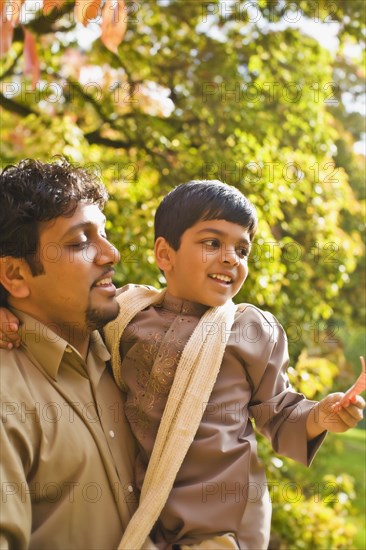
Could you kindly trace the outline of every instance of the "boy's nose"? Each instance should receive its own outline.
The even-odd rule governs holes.
[[[231,265],[235,265],[239,263],[239,258],[236,252],[235,248],[225,247],[223,247],[221,253],[221,258],[223,263],[227,263]]]

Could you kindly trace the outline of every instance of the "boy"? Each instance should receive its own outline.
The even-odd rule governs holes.
[[[231,300],[240,289],[248,273],[247,261],[257,224],[254,208],[238,190],[216,181],[183,183],[167,195],[157,209],[155,221],[155,252],[157,264],[167,279],[167,289],[160,295],[148,297],[135,307],[132,287],[120,296],[122,308],[118,319],[107,327],[107,342],[112,350],[115,376],[127,392],[126,413],[140,450],[136,466],[136,483],[141,491],[140,510],[131,521],[122,540],[121,548],[137,547],[144,537],[142,524],[150,525],[159,514],[153,538],[160,549],[192,546],[199,548],[267,548],[270,530],[270,506],[263,469],[257,456],[252,419],[258,430],[270,439],[275,450],[305,464],[310,464],[327,430],[342,431],[356,424],[362,415],[363,400],[336,415],[330,413],[332,405],[340,400],[340,394],[330,395],[318,404],[307,400],[290,388],[285,372],[288,360],[286,338],[283,330],[274,317],[253,306],[239,307],[230,322],[230,310],[216,323],[201,324],[204,317],[229,307]],[[175,392],[179,366],[195,332],[199,349],[211,336],[210,346],[225,339],[216,380],[211,380],[212,392],[208,397],[191,401],[191,406],[200,409],[197,433],[189,434],[195,439],[187,442],[176,431],[192,428],[188,422],[189,404],[183,412],[178,408],[188,393],[177,393],[172,413],[167,415],[167,399]],[[157,508],[154,516],[151,510],[161,496],[161,508],[165,502],[160,493],[158,470],[162,460],[161,483],[167,482],[165,495],[169,494],[169,475],[172,462],[181,451],[181,445],[186,445],[187,451],[162,512]],[[209,362],[201,364],[204,374],[213,368],[214,353]],[[175,421],[181,413],[186,415],[186,424]],[[158,435],[162,435],[159,452],[155,453]],[[128,318],[133,318],[124,331]],[[142,530],[140,539],[135,535]]]
[[[123,289],[119,299],[121,310],[119,317],[106,328],[106,339],[112,353],[115,378],[126,391],[126,413],[140,450],[135,470],[137,487],[141,492],[140,506],[126,530],[119,548],[138,548],[158,517],[152,536],[159,549],[206,548],[211,550],[224,548],[265,549],[268,545],[270,526],[270,503],[263,468],[257,456],[253,421],[260,432],[269,437],[275,450],[305,464],[310,464],[327,430],[343,431],[355,425],[362,417],[363,399],[336,414],[330,414],[332,405],[339,401],[342,394],[332,394],[319,403],[309,401],[290,388],[285,372],[288,360],[286,338],[283,330],[273,316],[249,305],[233,306],[231,300],[239,291],[247,276],[247,260],[257,223],[254,208],[239,191],[217,181],[183,183],[167,195],[158,208],[155,221],[155,251],[157,263],[167,279],[167,290],[160,292],[130,285]]]

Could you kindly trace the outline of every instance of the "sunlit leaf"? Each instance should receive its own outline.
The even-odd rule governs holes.
[[[102,13],[103,20],[101,26],[102,33],[101,38],[104,45],[111,51],[117,54],[119,45],[123,40],[127,27],[127,12],[124,0],[107,0],[103,8]]]
[[[24,73],[31,75],[32,79],[32,86],[34,90],[35,88],[40,76],[40,63],[38,54],[37,49],[36,40],[33,34],[24,27],[24,32],[25,36],[24,41]]]
[[[76,20],[86,26],[89,20],[92,20],[98,17],[100,8],[101,0],[75,0],[75,16]]]
[[[4,55],[9,49],[11,45],[13,36],[13,26],[10,20],[6,19],[6,6],[4,1],[2,1],[1,11],[2,11],[0,26],[0,57]]]
[[[59,9],[67,0],[43,0],[43,13],[44,15],[48,15],[51,11],[55,9]]]
[[[15,26],[19,23],[21,14],[21,10],[22,6],[23,5],[25,0],[11,0],[8,4],[8,18],[10,15],[10,20],[13,26]]]

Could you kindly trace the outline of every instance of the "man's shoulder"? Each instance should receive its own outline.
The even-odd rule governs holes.
[[[0,374],[3,370],[12,368],[19,369],[25,356],[25,355],[23,350],[21,346],[20,348],[14,348],[10,350],[6,349],[0,348],[0,366],[1,364]]]
[[[21,346],[20,348],[10,350],[0,349],[0,378],[1,382],[0,384],[2,392],[9,392],[13,395],[14,399],[22,386],[27,386],[27,379],[33,375],[33,372],[37,372],[38,370],[34,364],[24,352]]]

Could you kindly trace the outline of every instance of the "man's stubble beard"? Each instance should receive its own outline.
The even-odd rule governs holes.
[[[119,314],[120,306],[116,300],[115,304],[115,308],[107,311],[101,310],[100,308],[96,308],[88,307],[85,313],[86,326],[89,331],[98,330],[102,329],[105,325],[116,318]]]

